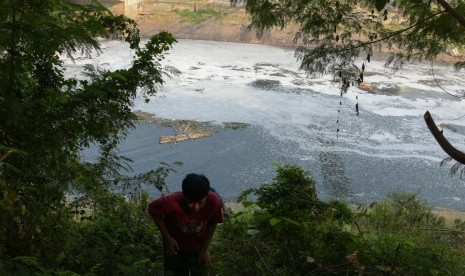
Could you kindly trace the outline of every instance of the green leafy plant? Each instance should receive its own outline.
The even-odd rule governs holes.
[[[161,270],[161,239],[155,226],[146,213],[146,207],[149,201],[148,193],[137,195],[127,196],[111,193],[99,194],[97,198],[92,198],[87,197],[78,199],[75,203],[79,203],[79,209],[85,212],[77,212],[76,231],[72,236],[72,240],[68,243],[64,258],[61,265],[65,268],[81,274],[92,271],[98,275],[127,275],[127,273],[134,275],[152,275]],[[88,206],[92,208],[83,209],[82,206]]]
[[[135,21],[123,16],[115,16],[95,0],[86,6],[59,0],[14,0],[0,2],[0,109],[0,199],[0,260],[5,272],[13,275],[27,269],[50,271],[61,266],[68,257],[70,241],[80,229],[76,225],[74,209],[67,204],[75,194],[89,199],[88,207],[95,216],[103,221],[98,207],[107,199],[116,204],[114,212],[126,205],[110,193],[123,188],[123,184],[135,187],[144,184],[151,184],[158,188],[162,188],[160,177],[167,173],[167,168],[156,169],[137,176],[126,176],[128,159],[114,153],[115,147],[133,126],[136,118],[132,111],[132,103],[138,93],[147,99],[156,93],[159,86],[163,83],[160,65],[163,55],[176,41],[170,33],[162,32],[148,39],[146,45],[140,45],[140,37]],[[134,59],[128,68],[110,71],[88,66],[83,71],[87,76],[82,79],[64,77],[63,57],[73,59],[76,54],[90,56],[97,54],[101,51],[100,44],[104,39],[120,39],[125,41],[134,54]],[[88,163],[81,159],[82,150],[94,144],[99,147],[101,155],[97,163]],[[120,230],[125,227],[116,225]]]
[[[465,269],[462,223],[456,220],[454,229],[447,228],[443,218],[433,215],[430,208],[414,194],[404,193],[393,193],[384,200],[370,205],[361,205],[355,212],[345,203],[333,200],[328,202],[321,201],[316,197],[315,184],[303,170],[295,166],[286,165],[277,167],[277,175],[270,184],[265,184],[258,188],[246,191],[239,199],[243,204],[243,210],[234,214],[220,227],[219,236],[213,245],[215,260],[214,271],[220,274],[243,275],[317,275],[332,274],[355,275],[365,274],[372,275],[396,274],[409,275],[461,275]],[[246,198],[251,195],[255,197],[253,201]]]
[[[317,199],[314,181],[300,167],[289,165],[277,165],[277,174],[272,183],[263,185],[259,188],[245,191],[239,199],[247,206],[246,211],[235,215],[221,227],[220,240],[226,240],[221,245],[228,246],[228,240],[232,247],[240,253],[235,255],[238,259],[233,260],[237,266],[226,260],[232,256],[222,255],[220,263],[222,269],[227,269],[230,273],[261,274],[288,275],[295,274],[302,275],[310,271],[332,266],[335,260],[339,261],[344,256],[351,246],[353,237],[342,227],[351,221],[352,211],[344,204],[337,201],[326,203]],[[250,204],[247,198],[252,193],[256,198],[256,203]]]
[[[443,218],[435,216],[427,205],[414,194],[408,193],[395,193],[390,195],[383,201],[366,206],[361,206],[354,222],[361,238],[362,243],[357,251],[358,261],[365,264],[365,271],[374,271],[399,274],[414,274],[418,273],[427,275],[444,274],[460,274],[464,267],[463,262],[463,249],[461,245],[463,241],[462,235],[447,227]]]

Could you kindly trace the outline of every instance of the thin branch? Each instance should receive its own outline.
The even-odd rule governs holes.
[[[9,157],[7,156],[9,156],[14,152],[11,150],[9,151],[4,154],[0,156],[0,163],[7,158]]]
[[[372,248],[368,243],[365,238],[361,230],[359,225],[354,218],[353,220],[352,218],[352,221],[355,225],[362,239],[362,240],[367,247],[375,257],[376,259],[376,255]]]
[[[462,164],[465,164],[465,153],[453,147],[443,135],[442,131],[439,130],[431,116],[431,115],[428,110],[424,115],[424,119],[429,129],[438,143],[445,152],[451,157],[458,162]]]
[[[452,229],[443,229],[427,228],[419,228],[419,230],[432,231],[446,232],[457,233],[465,234],[465,231],[458,230]]]
[[[106,179],[104,180],[108,182],[121,181],[121,182],[128,181],[136,181],[146,179],[150,178],[149,177],[145,175],[141,175],[141,176],[128,177],[124,178],[118,178]]]
[[[456,118],[448,119],[449,120],[458,120],[463,118],[464,116],[465,118],[465,114]],[[464,97],[465,97],[465,96],[464,95]]]
[[[437,86],[447,94],[454,97],[459,98],[464,98],[465,96],[465,94],[461,96],[455,95],[449,92],[442,87],[438,82],[435,76],[434,71],[434,62],[435,61],[431,60],[431,70],[433,78]]]
[[[385,37],[367,42],[361,43],[355,46],[348,48],[341,49],[337,51],[329,53],[336,54],[342,52],[348,51],[359,48],[385,40],[389,39],[402,33],[418,26],[435,17],[440,14],[445,13],[445,11],[440,11],[436,13],[415,24],[408,27],[404,29],[399,30]]]
[[[256,246],[254,246],[255,249],[260,259],[265,266],[271,274],[277,276],[277,275],[269,266],[265,261],[261,254],[260,253]]]

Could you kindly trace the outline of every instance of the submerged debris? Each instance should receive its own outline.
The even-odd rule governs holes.
[[[368,84],[362,81],[358,82],[358,88],[365,91],[369,93],[375,93],[375,92],[378,88],[378,84],[374,83]]]
[[[250,125],[246,123],[234,122],[225,122],[224,124],[223,122],[223,126],[226,128],[232,129],[236,130],[234,129],[240,129],[245,128],[249,126]]]
[[[157,118],[154,114],[147,112],[138,110],[134,111],[137,117],[139,123],[155,123],[160,126],[172,128],[176,133],[173,135],[161,135],[159,142],[161,144],[175,143],[183,141],[197,139],[212,136],[221,128],[235,129],[243,129],[250,125],[246,123],[236,122],[225,122],[222,126],[211,122],[201,122],[193,120],[181,120]]]
[[[200,133],[184,134],[184,133],[173,135],[165,135],[160,137],[160,141],[159,142],[160,144],[175,143],[187,140],[197,139],[211,136],[215,133],[211,132],[206,132],[204,133]]]
[[[211,136],[215,134],[215,130],[212,125],[207,122],[201,122],[190,120],[171,120],[163,119],[159,121],[160,125],[173,128],[177,134],[173,135],[164,135],[160,137],[159,144],[175,143],[187,140],[197,139]]]
[[[280,86],[280,81],[278,80],[256,79],[258,80],[252,81],[254,82],[249,83],[250,86],[261,89],[266,90],[278,90]]]

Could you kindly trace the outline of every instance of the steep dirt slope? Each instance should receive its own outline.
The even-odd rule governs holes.
[[[196,39],[222,41],[267,44],[289,46],[293,46],[293,42],[294,31],[291,29],[266,31],[261,37],[257,37],[256,32],[247,28],[249,24],[249,18],[241,4],[233,8],[228,1],[160,1],[148,0],[144,2],[143,10],[138,19],[139,27],[143,35],[150,35],[165,30],[174,34],[176,38]],[[197,19],[193,17],[195,11],[199,14],[203,12],[207,14],[202,19]]]

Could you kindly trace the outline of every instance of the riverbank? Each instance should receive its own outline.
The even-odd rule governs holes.
[[[276,28],[264,31],[259,37],[257,31],[249,28],[250,22],[250,17],[246,12],[242,4],[232,7],[229,1],[207,0],[191,2],[158,1],[150,0],[146,0],[143,4],[143,11],[139,16],[137,20],[138,26],[142,35],[147,37],[162,31],[167,31],[171,33],[178,39],[184,39],[218,41],[255,44],[269,45],[285,47],[296,47],[303,44],[294,42],[295,33],[298,32],[298,25],[291,25],[281,29]],[[465,52],[455,49],[451,49],[448,53],[438,55],[436,61],[452,64],[456,62],[465,60]],[[390,49],[385,49],[380,51],[384,53],[389,53]]]
[[[294,35],[298,28],[288,27],[282,30],[274,29],[269,31],[265,31],[262,36],[258,37],[255,30],[249,30],[250,19],[243,6],[239,4],[235,7],[232,7],[229,2],[216,1],[212,0],[189,2],[153,1],[148,0],[144,2],[143,12],[139,17],[137,21],[140,31],[143,36],[149,36],[162,31],[167,31],[171,33],[178,39],[206,40],[269,45],[291,47],[296,46],[293,42]]]

